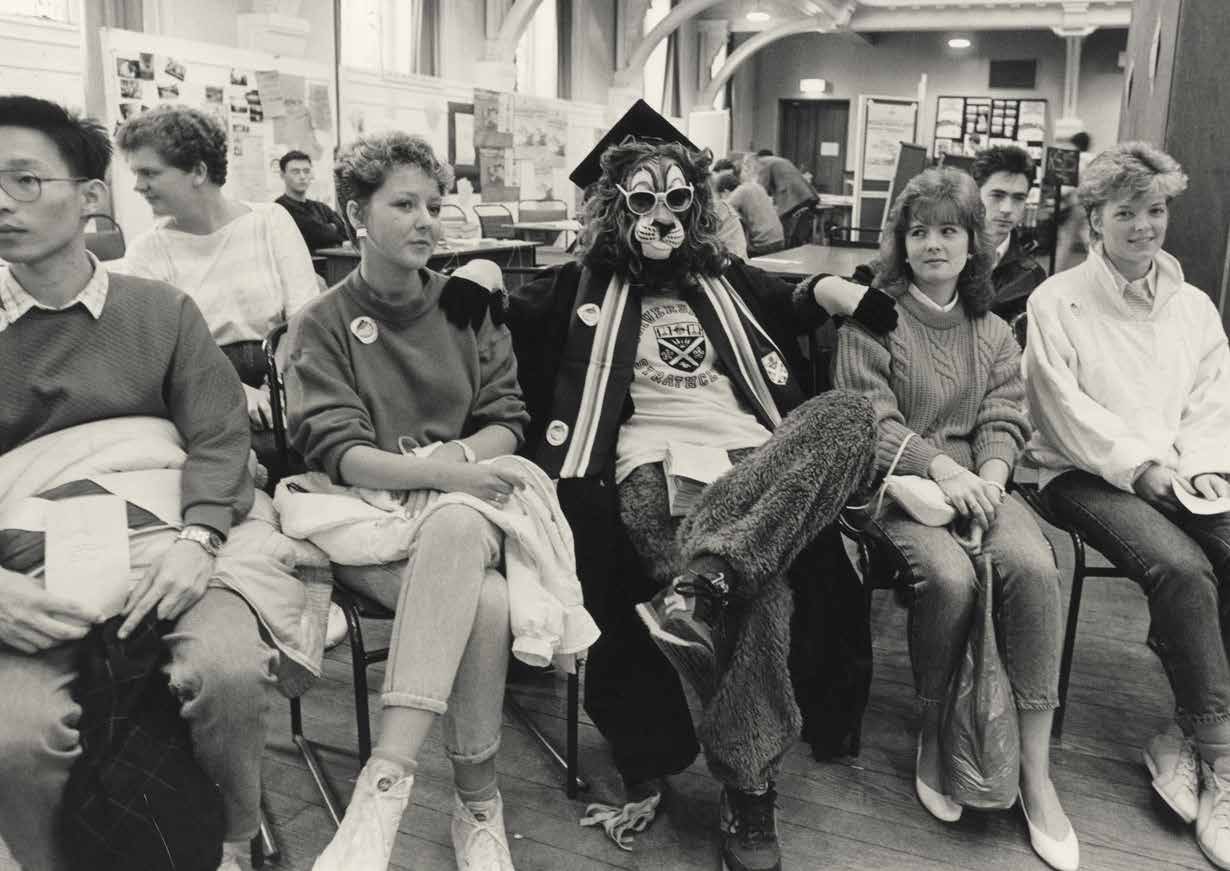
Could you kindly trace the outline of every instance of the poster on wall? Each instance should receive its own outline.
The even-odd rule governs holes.
[[[1041,158],[1043,145],[1046,139],[1046,101],[1005,98],[945,96],[937,98],[936,122],[933,134],[933,156],[953,155],[972,156],[979,150],[989,146],[1015,144],[1024,147],[1036,160]]]
[[[477,149],[479,164],[481,189],[484,201],[493,202],[507,202],[519,200],[521,193],[517,177],[513,175],[516,165],[513,149],[507,148],[481,146]]]
[[[862,181],[892,181],[900,143],[914,141],[916,128],[917,103],[900,101],[891,102],[873,99],[867,101],[863,148]]]
[[[483,147],[507,148],[513,146],[513,95],[479,88],[474,88],[474,145]]]

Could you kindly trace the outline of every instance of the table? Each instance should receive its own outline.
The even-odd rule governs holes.
[[[786,279],[799,279],[821,272],[845,277],[851,275],[856,267],[873,259],[876,254],[874,249],[851,248],[809,244],[753,258],[747,261],[753,266]]]
[[[514,223],[513,228],[522,239],[522,232],[535,233],[564,233],[564,248],[568,248],[568,233],[579,234],[582,228],[581,224],[577,219],[565,219],[534,221],[519,221]]]
[[[438,245],[428,261],[428,267],[438,271],[453,268],[474,259],[489,259],[502,268],[511,267],[533,267],[537,265],[536,249],[540,243],[517,240],[482,240],[476,243],[468,243],[458,240],[447,240]],[[359,264],[359,251],[354,248],[321,248],[315,253],[326,258],[325,269],[325,281],[331,286],[341,281]]]

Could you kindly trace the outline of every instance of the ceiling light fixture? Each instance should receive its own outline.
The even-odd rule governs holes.
[[[948,40],[947,44],[950,48],[957,49],[965,49],[971,47],[972,44],[970,39],[962,37],[955,37]]]
[[[755,9],[748,12],[746,16],[747,20],[753,22],[765,22],[771,20],[771,15],[767,12]]]

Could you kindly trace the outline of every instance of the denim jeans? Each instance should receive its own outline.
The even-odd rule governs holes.
[[[1049,710],[1057,707],[1061,628],[1058,572],[1050,548],[1030,511],[1015,498],[1006,498],[999,506],[994,524],[984,537],[983,552],[991,555],[996,571],[994,596],[1000,645],[1019,710]],[[943,703],[952,674],[963,655],[975,609],[978,578],[970,556],[946,528],[929,527],[915,521],[893,505],[877,520],[871,520],[867,530],[881,551],[890,554],[909,577],[909,647],[918,698],[925,707]]]
[[[421,709],[444,715],[444,743],[451,760],[473,764],[490,758],[498,751],[506,675],[512,641],[506,580],[501,576],[503,537],[501,531],[478,512],[466,505],[448,505],[433,512],[418,528],[405,562],[361,567],[335,566],[335,577],[342,584],[396,611],[383,689],[383,704]]]
[[[277,653],[260,639],[256,618],[242,598],[226,589],[212,588],[175,623],[174,631],[166,636],[171,658],[167,669],[173,691],[183,700],[182,715],[189,725],[195,755],[205,773],[217,782],[223,795],[228,841],[254,836],[259,824],[260,775],[265,736],[263,718],[272,690]],[[5,709],[0,719],[0,834],[25,871],[51,871],[63,867],[55,835],[60,800],[72,766],[81,753],[76,725],[82,711],[69,693],[75,674],[75,647],[69,643],[32,656],[0,646],[0,695]]]
[[[1080,531],[1087,541],[1140,586],[1148,598],[1151,620],[1149,640],[1161,660],[1174,692],[1178,719],[1186,725],[1208,725],[1230,720],[1230,666],[1227,659],[1226,641],[1230,624],[1230,603],[1220,593],[1230,579],[1230,514],[1207,515],[1162,511],[1135,495],[1117,489],[1098,477],[1082,471],[1070,471],[1053,480],[1042,492],[1049,508],[1062,520]]]

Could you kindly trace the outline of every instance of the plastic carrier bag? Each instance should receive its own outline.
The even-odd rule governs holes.
[[[993,565],[990,555],[980,553],[972,557],[980,579],[976,615],[971,625],[964,655],[950,685],[941,727],[941,748],[945,766],[947,790],[953,800],[964,806],[980,809],[1005,809],[1014,805],[1019,789],[1019,727],[1013,692],[1007,673],[998,653],[993,619],[992,596]]]

